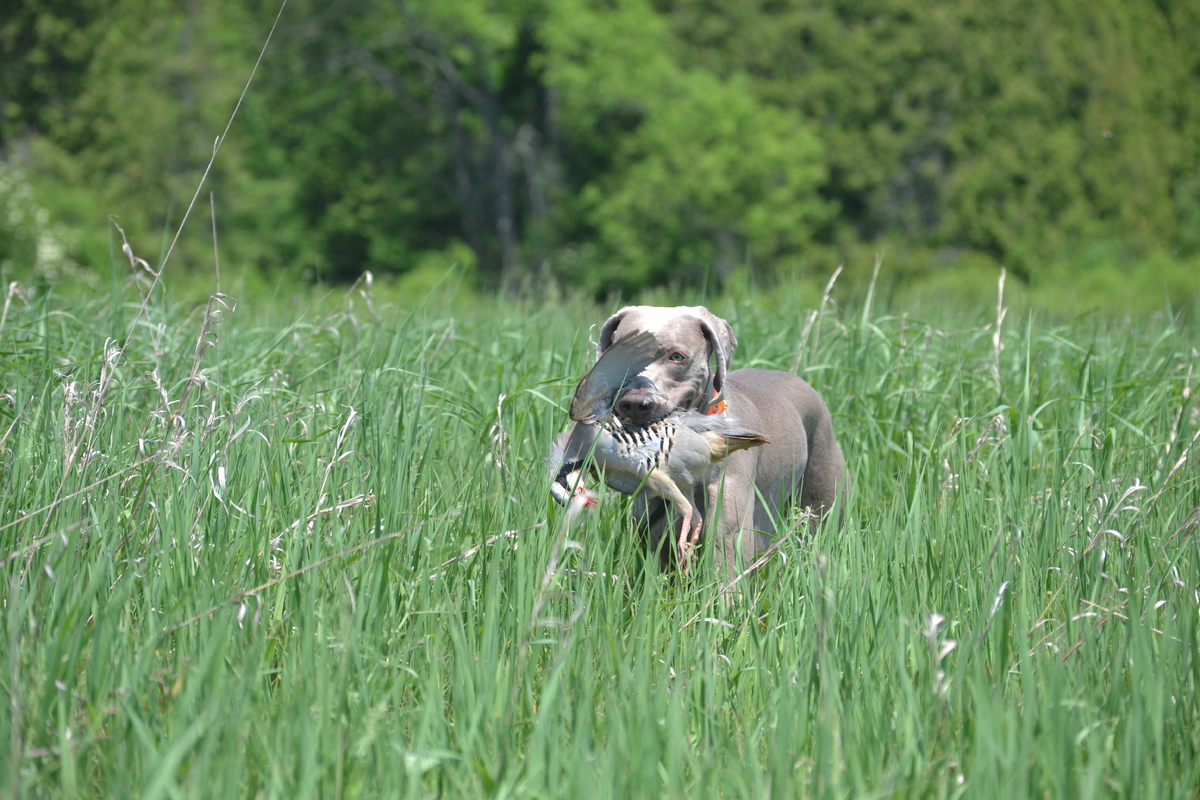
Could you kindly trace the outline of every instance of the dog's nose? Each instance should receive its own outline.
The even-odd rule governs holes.
[[[653,402],[651,397],[647,395],[641,395],[640,400],[636,399],[631,399],[627,394],[618,404],[619,411],[625,414],[632,414],[636,411],[647,412],[653,407]]]
[[[666,416],[671,411],[667,397],[655,391],[639,389],[633,389],[621,394],[616,404],[616,412],[622,420],[639,425],[644,425]]]

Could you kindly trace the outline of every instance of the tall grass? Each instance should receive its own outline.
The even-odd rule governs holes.
[[[711,551],[688,577],[662,576],[628,530],[624,500],[613,495],[571,529],[548,501],[545,448],[566,422],[564,404],[591,357],[586,328],[609,312],[579,302],[542,306],[494,300],[468,311],[431,301],[404,311],[359,288],[313,305],[284,295],[180,308],[118,286],[110,296],[74,306],[10,292],[0,327],[0,557],[2,564],[0,791],[15,797],[500,797],[1193,796],[1200,781],[1198,594],[1200,331],[1163,318],[1054,324],[993,309],[926,320],[888,311],[878,299],[847,308],[813,297],[712,301],[740,338],[734,365],[797,369],[828,399],[856,487],[844,527],[787,540],[737,604],[722,604]]]

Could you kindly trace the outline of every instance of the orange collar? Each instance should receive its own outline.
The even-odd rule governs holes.
[[[710,406],[707,415],[725,415],[727,408],[727,402],[723,399],[718,402]],[[718,393],[714,389],[714,399]]]

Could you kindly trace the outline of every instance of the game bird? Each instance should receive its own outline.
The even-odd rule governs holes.
[[[570,409],[570,417],[578,424],[560,436],[551,454],[550,465],[556,476],[550,492],[559,503],[570,508],[596,505],[596,496],[580,482],[588,459],[614,489],[631,495],[641,487],[674,506],[683,520],[677,542],[680,562],[685,567],[689,549],[699,540],[703,521],[696,508],[695,487],[705,484],[710,467],[731,453],[768,443],[766,438],[722,416],[704,415],[692,410],[672,412],[664,418],[639,427],[629,426],[611,412],[618,396],[633,387],[657,391],[651,382],[638,374],[661,355],[655,334],[644,332],[621,339],[607,349],[577,387]],[[713,508],[717,498],[709,496],[708,508]]]

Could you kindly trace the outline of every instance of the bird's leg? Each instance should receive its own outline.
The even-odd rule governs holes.
[[[685,574],[687,572],[688,540],[692,525],[693,516],[699,518],[693,506],[684,499],[681,511],[683,516],[678,541],[678,556],[681,569]]]
[[[698,510],[693,509],[693,516],[690,532],[686,524],[681,530],[679,543],[680,553],[680,559],[683,566],[683,571],[686,572],[687,568],[687,562],[691,552],[699,541],[700,535],[704,521]]]
[[[682,524],[677,543],[680,562],[682,570],[686,573],[686,552],[685,547],[691,531],[693,517],[698,516],[693,504],[674,481],[667,476],[665,470],[656,469],[649,474],[646,480],[647,486],[653,494],[673,504],[682,517]]]

